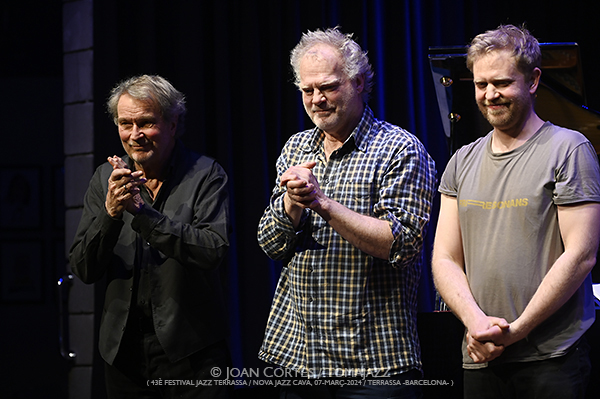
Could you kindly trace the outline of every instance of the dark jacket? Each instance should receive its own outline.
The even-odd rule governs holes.
[[[69,256],[71,270],[85,283],[94,283],[106,275],[107,286],[99,338],[99,350],[105,361],[112,365],[118,351],[132,305],[134,275],[142,267],[147,268],[150,286],[153,323],[156,334],[170,360],[177,361],[225,337],[226,331],[221,286],[217,269],[228,251],[229,207],[226,173],[216,161],[192,152],[178,142],[169,165],[169,173],[153,204],[147,202],[141,211],[135,216],[125,212],[122,219],[110,218],[105,209],[108,179],[113,169],[109,162],[99,166],[93,176],[85,196],[82,216]],[[132,166],[128,157],[122,158]]]

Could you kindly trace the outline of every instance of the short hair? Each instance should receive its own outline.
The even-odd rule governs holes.
[[[158,75],[139,75],[123,80],[112,89],[106,105],[109,113],[112,117],[115,124],[118,124],[118,103],[120,98],[123,94],[127,94],[136,100],[145,101],[149,101],[155,105],[163,120],[170,121],[177,120],[177,124],[176,137],[180,137],[184,132],[184,118],[186,113],[185,96],[179,91],[166,79]]]
[[[300,62],[310,49],[316,45],[321,44],[325,44],[334,48],[341,56],[343,71],[349,79],[354,80],[358,75],[363,74],[365,78],[365,85],[363,95],[363,101],[367,102],[372,91],[374,80],[374,73],[367,56],[367,52],[363,50],[352,38],[353,34],[344,34],[336,27],[324,31],[319,29],[312,31],[308,31],[302,35],[300,42],[295,46],[290,55],[290,62],[293,70],[296,87],[300,87],[300,76],[299,72]]]
[[[467,67],[472,73],[474,63],[481,57],[494,51],[505,50],[511,52],[515,60],[517,68],[527,79],[531,78],[532,73],[535,68],[541,68],[541,62],[542,56],[538,40],[526,29],[524,24],[521,28],[511,25],[500,25],[497,29],[487,31],[475,37],[472,41],[468,49],[467,56]]]

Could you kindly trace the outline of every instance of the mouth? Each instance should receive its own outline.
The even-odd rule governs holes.
[[[140,143],[132,142],[127,144],[134,150],[143,150],[149,147],[149,144],[147,143]]]
[[[508,109],[510,105],[510,103],[483,103],[484,107],[490,111],[490,112],[495,113],[503,111]]]
[[[507,102],[497,103],[491,102],[484,102],[483,105],[489,108],[495,108],[506,107],[511,104]]]
[[[329,114],[330,113],[334,110],[332,109],[328,108],[330,109],[313,109],[312,112],[317,115]]]

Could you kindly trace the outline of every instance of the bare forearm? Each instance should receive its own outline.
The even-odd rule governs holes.
[[[432,265],[436,286],[440,294],[457,317],[462,321],[466,328],[467,350],[474,363],[485,363],[503,354],[504,348],[490,341],[477,341],[473,335],[482,332],[489,334],[501,334],[504,329],[508,328],[508,324],[505,319],[487,316],[477,304],[470,290],[466,276],[462,268],[449,259],[437,259],[434,254]]]
[[[523,338],[529,334],[532,330],[554,313],[569,300],[581,285],[593,267],[595,262],[591,259],[583,260],[568,252],[564,252],[558,259],[545,277],[527,306],[523,312],[511,325],[512,333],[516,336],[510,341],[515,341]]]
[[[388,222],[370,216],[359,214],[330,199],[321,203],[319,208],[314,210],[337,232],[345,239],[360,250],[368,254],[378,258],[385,259],[389,259],[391,245],[394,239]]]
[[[477,324],[477,320],[480,320],[486,317],[485,313],[480,309],[475,300],[470,289],[468,281],[463,269],[454,262],[448,259],[441,259],[435,256],[435,250],[432,262],[432,269],[436,288],[448,306],[463,323],[468,328]]]
[[[305,207],[300,206],[292,201],[286,193],[283,197],[285,211],[293,225],[296,230],[300,223],[302,214]]]
[[[565,246],[565,250],[552,266],[542,281],[536,292],[521,315],[511,326],[511,330],[520,338],[525,336],[548,317],[557,311],[577,290],[595,265],[600,233],[600,203],[583,203],[570,206],[558,206],[558,217],[561,235]]]

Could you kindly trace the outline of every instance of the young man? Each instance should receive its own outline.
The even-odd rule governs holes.
[[[466,398],[559,397],[582,397],[590,370],[587,348],[582,336],[595,319],[590,272],[594,265],[600,236],[600,177],[597,155],[588,140],[580,133],[562,128],[540,119],[534,109],[535,94],[540,82],[541,53],[538,42],[527,30],[508,25],[480,35],[473,40],[468,52],[467,64],[473,75],[477,105],[494,129],[488,135],[460,149],[450,160],[440,183],[441,207],[434,247],[433,270],[436,286],[445,301],[466,327],[463,355]]]

